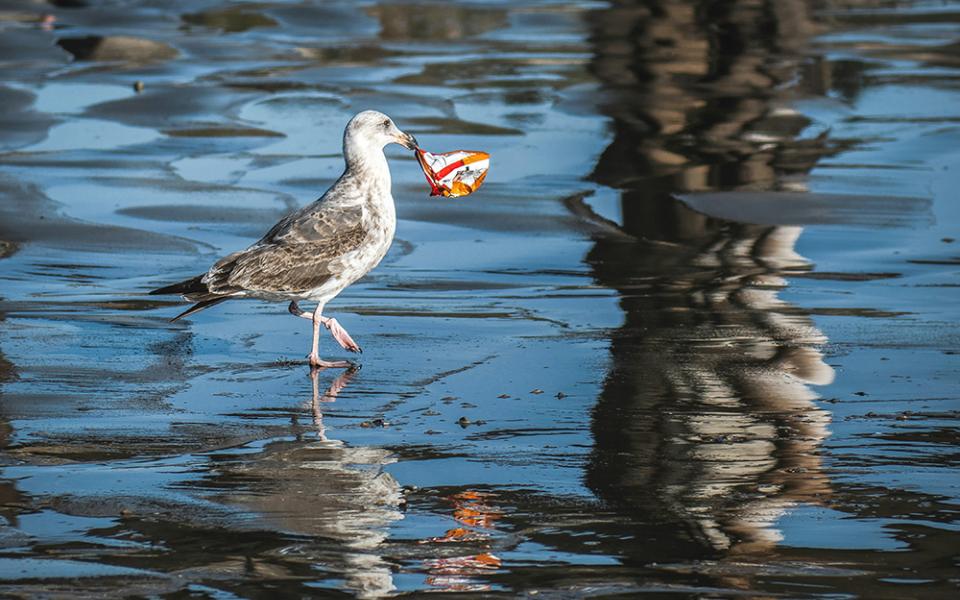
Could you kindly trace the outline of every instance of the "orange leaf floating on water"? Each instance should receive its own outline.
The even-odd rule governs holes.
[[[431,196],[458,197],[468,195],[481,186],[489,168],[489,154],[484,152],[460,150],[446,153],[434,154],[418,148],[415,153],[420,164],[431,187]]]

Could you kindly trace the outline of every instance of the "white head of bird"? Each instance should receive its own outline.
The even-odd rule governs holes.
[[[348,169],[378,167],[381,163],[385,163],[383,148],[389,144],[396,143],[401,145],[408,149],[413,150],[417,149],[417,141],[413,136],[402,131],[398,128],[390,117],[378,111],[368,110],[359,113],[353,117],[345,128],[343,142],[343,150]]]

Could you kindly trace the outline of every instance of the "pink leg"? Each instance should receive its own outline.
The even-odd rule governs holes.
[[[323,304],[318,305],[312,316],[307,315],[304,311],[300,310],[296,302],[291,302],[288,310],[295,315],[311,319],[313,328],[312,350],[308,357],[311,366],[317,368],[348,368],[355,365],[347,361],[325,361],[320,358],[318,353],[319,337],[319,328],[325,318],[321,315]]]
[[[335,318],[323,317],[321,314],[319,317],[320,321],[330,332],[332,336],[342,348],[355,353],[362,353],[362,349],[352,338],[349,334],[339,323]],[[290,303],[288,309],[293,315],[312,320],[314,320],[322,310],[323,306],[319,305],[315,312],[312,314],[302,310],[295,301]]]
[[[330,332],[333,338],[339,343],[341,347],[349,351],[362,354],[362,350],[357,343],[353,340],[349,334],[339,323],[335,318],[321,317],[321,322]]]

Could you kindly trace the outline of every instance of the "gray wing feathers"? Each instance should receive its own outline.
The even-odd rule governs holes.
[[[330,264],[342,255],[358,248],[367,236],[362,223],[362,207],[357,205],[330,204],[322,199],[293,213],[279,222],[256,244],[245,250],[230,255],[217,262],[203,278],[210,292],[217,295],[233,295],[247,290],[270,292],[302,292],[317,288],[331,277]]]
[[[345,185],[341,179],[323,196],[315,202],[292,213],[276,224],[257,244],[272,243],[281,243],[322,242],[331,238],[360,224],[363,218],[363,196],[350,186]]]

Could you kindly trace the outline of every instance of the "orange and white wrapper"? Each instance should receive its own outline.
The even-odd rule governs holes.
[[[490,155],[484,152],[460,150],[446,153],[434,154],[418,148],[415,153],[428,182],[431,186],[431,196],[457,197],[466,196],[480,187],[486,176],[490,162]]]

